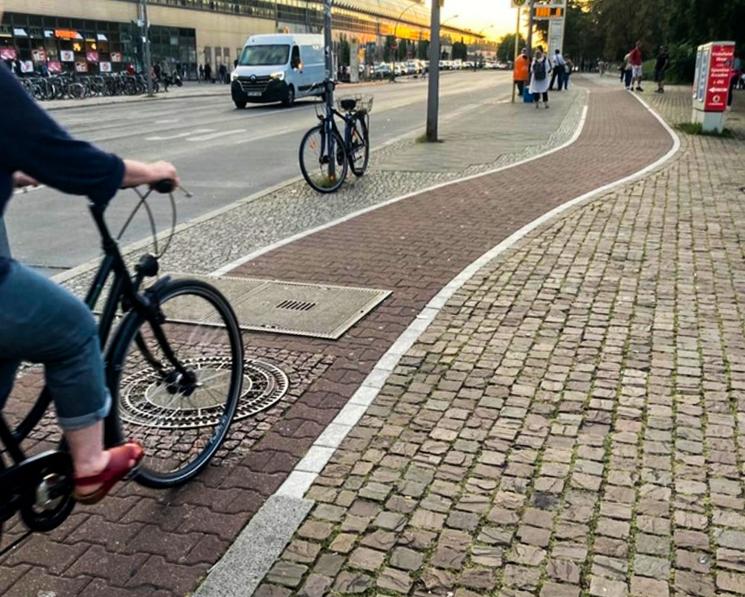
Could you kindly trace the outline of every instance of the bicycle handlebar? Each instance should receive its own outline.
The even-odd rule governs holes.
[[[175,190],[176,184],[174,180],[168,179],[164,179],[150,185],[150,188],[156,191],[156,192],[164,194],[171,193]]]

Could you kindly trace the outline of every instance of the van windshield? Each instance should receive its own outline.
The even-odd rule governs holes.
[[[283,65],[287,63],[290,49],[289,45],[251,45],[244,48],[239,61],[239,65],[246,66]]]

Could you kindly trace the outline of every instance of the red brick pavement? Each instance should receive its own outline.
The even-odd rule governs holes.
[[[87,594],[130,595],[183,594],[193,589],[267,497],[274,492],[324,428],[332,420],[379,359],[425,305],[453,276],[516,230],[565,201],[637,171],[667,153],[673,142],[661,126],[632,96],[614,89],[592,87],[585,130],[574,144],[547,157],[491,175],[455,184],[407,199],[314,234],[266,254],[233,271],[233,275],[387,288],[394,294],[337,342],[263,334],[246,334],[245,341],[251,347],[328,354],[334,361],[256,444],[239,464],[210,467],[200,478],[179,490],[155,493],[130,483],[96,508],[79,508],[65,525],[46,536],[37,536],[0,562],[0,592],[10,595],[34,595],[41,589],[63,595]],[[525,118],[540,118],[543,113],[528,111]]]

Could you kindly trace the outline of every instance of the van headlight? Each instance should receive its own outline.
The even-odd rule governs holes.
[[[238,79],[239,76],[237,70],[231,73],[231,82],[232,82]]]
[[[279,72],[272,73],[270,76],[271,78],[276,80],[283,81],[285,77],[285,73],[282,71],[277,71]]]

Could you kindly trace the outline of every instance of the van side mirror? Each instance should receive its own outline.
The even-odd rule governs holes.
[[[302,68],[302,64],[301,59],[297,57],[292,59],[291,63],[291,67],[294,69],[301,70]]]

